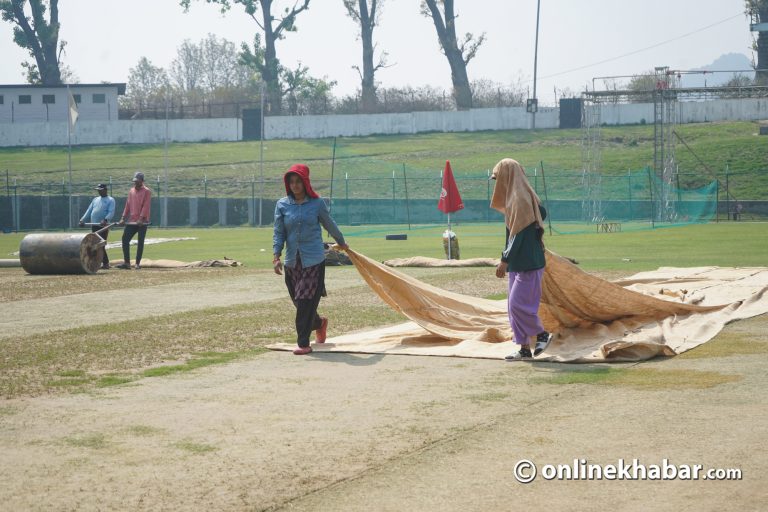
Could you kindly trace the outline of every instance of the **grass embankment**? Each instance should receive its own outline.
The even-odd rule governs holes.
[[[545,170],[553,175],[565,170],[578,175],[582,166],[581,153],[582,132],[578,130],[513,130],[509,131],[378,136],[337,139],[334,196],[340,198],[345,174],[352,179],[391,178],[393,171],[400,180],[405,165],[409,181],[409,194],[415,198],[434,193],[434,181],[446,160],[450,160],[457,178],[481,177],[501,158],[514,157],[530,170],[544,162]],[[726,167],[730,170],[730,189],[733,196],[742,199],[765,199],[768,195],[768,137],[758,137],[758,124],[749,122],[683,124],[676,129],[694,153],[678,143],[677,154],[683,187],[700,186],[716,175],[724,181]],[[179,196],[249,196],[251,191],[250,181],[261,174],[259,162],[260,146],[258,142],[171,144],[168,151],[169,194]],[[165,158],[163,145],[111,145],[73,147],[73,181],[78,184],[77,193],[88,193],[92,183],[112,180],[122,187],[137,169],[145,170],[151,185],[164,176]],[[0,171],[9,170],[9,177],[20,185],[47,183],[39,192],[57,193],[68,179],[66,148],[0,148]],[[331,170],[333,150],[333,139],[310,140],[271,140],[264,143],[264,178],[275,180],[294,162],[308,162],[321,194],[329,196]],[[626,175],[628,170],[639,170],[653,163],[653,125],[603,127],[602,169],[605,176]],[[379,182],[353,181],[356,195],[364,188],[368,194],[360,197],[390,197],[392,185],[385,180]],[[280,186],[269,184],[264,195],[271,197],[280,193]],[[469,197],[482,197],[483,190],[467,191]]]

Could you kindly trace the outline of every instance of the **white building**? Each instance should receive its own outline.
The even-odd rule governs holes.
[[[68,102],[66,85],[53,86],[33,85],[0,85],[0,124],[13,123],[67,121],[68,117],[67,110]],[[126,93],[126,83],[104,83],[102,84],[73,84],[68,87],[78,105],[79,121],[109,121],[118,119],[118,96]]]

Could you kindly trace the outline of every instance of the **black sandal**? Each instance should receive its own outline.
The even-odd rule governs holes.
[[[537,334],[535,347],[534,352],[534,356],[537,356],[544,352],[549,346],[551,342],[555,335],[546,331]]]
[[[519,361],[530,360],[533,358],[531,353],[530,348],[521,347],[518,351],[504,357],[506,361]]]

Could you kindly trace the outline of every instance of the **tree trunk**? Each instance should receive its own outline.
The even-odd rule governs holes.
[[[375,69],[373,61],[374,57],[374,52],[372,40],[373,36],[373,21],[369,14],[367,6],[367,0],[359,0],[360,17],[361,27],[361,36],[363,51],[363,68],[361,85],[362,99],[362,106],[363,112],[369,113],[375,111],[377,100],[375,89]],[[375,15],[376,1],[374,0],[371,14]]]
[[[57,85],[61,84],[61,75],[59,62],[58,47],[58,39],[60,26],[59,21],[58,0],[50,0],[49,12],[50,19],[47,26],[44,25],[44,29],[36,28],[41,40],[45,61],[44,65],[47,69],[44,72],[42,64],[38,63],[41,74],[41,79],[44,85]],[[31,6],[37,5],[40,10],[40,17],[42,20],[42,2],[30,1]]]
[[[282,111],[282,95],[279,80],[279,62],[276,56],[276,49],[275,44],[277,36],[274,31],[272,24],[271,6],[272,0],[261,0],[264,30],[265,58],[264,66],[262,77],[267,85],[267,109],[270,114],[275,115],[280,115]]]
[[[467,110],[472,108],[472,95],[465,64],[461,53],[457,51],[446,55],[449,61],[451,68],[453,88],[453,93],[458,110]]]
[[[58,10],[58,0],[50,0],[50,19],[47,23],[44,16],[45,7],[40,0],[30,0],[29,4],[32,12],[33,26],[31,26],[24,12],[24,2],[11,2],[11,8],[15,21],[23,33],[26,40],[26,45],[18,44],[28,50],[35,59],[41,79],[42,85],[61,85],[61,76],[57,54],[59,29]]]
[[[54,85],[60,85],[62,82],[57,53],[57,39],[46,41],[43,42],[43,52],[44,58],[43,62],[38,62],[42,84],[47,86]]]
[[[472,106],[472,96],[465,61],[456,39],[455,18],[453,0],[444,0],[443,2],[445,16],[444,20],[437,6],[437,0],[425,0],[432,17],[442,49],[450,65],[454,99],[458,110],[469,110]]]

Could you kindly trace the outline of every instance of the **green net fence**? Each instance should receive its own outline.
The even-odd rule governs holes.
[[[726,219],[731,208],[727,203],[729,196],[722,182],[706,179],[697,173],[677,173],[671,182],[664,182],[648,169],[627,170],[620,174],[590,174],[574,170],[551,168],[542,163],[527,169],[527,177],[549,211],[548,223],[553,232],[564,233],[650,229],[663,226],[709,222],[719,214]],[[369,156],[363,157],[338,153],[336,157],[320,162],[311,162],[313,187],[326,199],[337,222],[342,225],[437,225],[446,223],[447,217],[436,208],[441,188],[442,166],[429,169]],[[280,177],[259,179],[255,172],[247,176],[183,179],[176,174],[166,182],[156,175],[146,183],[153,189],[152,221],[156,226],[213,226],[268,225],[272,223],[275,201],[286,194]],[[29,183],[6,187],[6,194],[0,197],[0,224],[4,230],[67,229],[70,216],[74,224],[90,203],[92,183],[73,183],[73,189],[81,193],[70,197],[68,184],[63,181],[59,183]],[[501,215],[489,207],[494,182],[489,180],[490,169],[467,170],[453,165],[454,174],[465,208],[451,215],[453,223],[476,223],[501,222]],[[120,212],[130,183],[108,183]]]
[[[647,169],[629,171],[621,175],[592,175],[578,171],[555,169],[545,171],[541,165],[527,171],[527,177],[549,211],[549,221],[555,231],[567,233],[601,230],[648,229],[659,226],[707,222],[715,218],[718,199],[718,185],[716,181],[705,182],[696,174],[678,175],[674,183],[665,183]],[[441,170],[414,169],[402,164],[398,167],[393,165],[389,177],[368,177],[375,172],[368,167],[372,163],[359,159],[338,160],[334,170],[334,180],[319,184],[331,199],[332,212],[337,221],[344,224],[419,224],[444,223],[447,217],[436,208],[441,187]],[[498,222],[501,216],[489,207],[494,182],[489,180],[490,170],[464,172],[453,170],[465,209],[452,214],[452,222]],[[678,185],[682,180],[690,185],[684,188]]]

